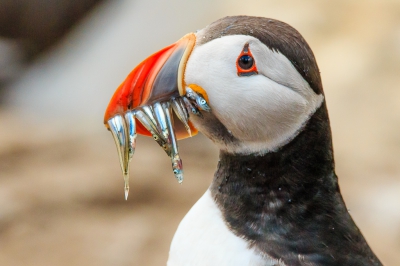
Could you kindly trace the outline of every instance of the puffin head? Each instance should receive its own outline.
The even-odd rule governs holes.
[[[242,16],[238,17],[227,17],[213,23],[204,29],[196,33],[196,45],[187,61],[184,79],[185,84],[193,85],[204,90],[208,97],[212,112],[204,114],[205,120],[195,117],[191,120],[196,128],[215,142],[223,150],[233,153],[264,153],[277,150],[296,136],[323,101],[322,88],[318,68],[311,50],[300,34],[292,27],[282,22],[265,18]]]
[[[117,89],[109,104],[105,114],[104,122],[109,129],[112,117],[123,116],[128,112],[161,102],[167,102],[185,95],[190,90],[205,100],[211,110],[199,107],[200,114],[196,115],[190,114],[189,121],[185,127],[178,119],[174,119],[173,127],[178,138],[185,138],[200,131],[218,145],[221,150],[229,153],[246,154],[262,154],[276,150],[288,143],[298,135],[318,108],[322,105],[324,98],[319,72],[313,53],[304,39],[294,28],[280,21],[258,17],[237,16],[223,18],[196,32],[188,34],[177,42],[152,55],[137,66]],[[143,123],[137,123],[137,133],[155,137]]]

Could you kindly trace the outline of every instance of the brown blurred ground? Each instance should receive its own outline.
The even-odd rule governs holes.
[[[123,184],[115,148],[111,136],[102,125],[103,111],[114,90],[130,70],[146,56],[179,38],[186,33],[201,28],[220,17],[238,14],[256,15],[276,18],[287,22],[299,30],[311,45],[319,63],[332,124],[337,170],[343,195],[351,213],[372,247],[385,265],[400,265],[400,3],[396,1],[289,1],[206,1],[193,2],[177,0],[168,3],[142,0],[107,3],[98,8],[60,44],[26,70],[20,79],[9,86],[8,104],[0,110],[0,265],[165,265],[170,242],[180,220],[210,184],[218,158],[217,151],[210,141],[201,136],[179,142],[185,169],[185,182],[179,186],[171,173],[169,160],[154,141],[146,138],[138,138],[137,152],[131,164],[131,193],[128,202],[123,201]]]

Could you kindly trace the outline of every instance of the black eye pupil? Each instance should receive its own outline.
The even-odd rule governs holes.
[[[249,69],[253,66],[254,62],[254,60],[251,56],[247,55],[244,55],[240,57],[238,63],[241,68],[245,70]]]

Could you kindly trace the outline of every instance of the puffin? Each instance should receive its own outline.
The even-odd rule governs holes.
[[[243,16],[231,16],[217,20],[201,30],[186,35],[175,43],[153,54],[137,66],[117,88],[106,110],[104,124],[112,133],[116,143],[125,180],[126,197],[129,190],[129,162],[134,152],[137,133],[153,137],[171,159],[173,172],[180,183],[183,179],[183,169],[176,140],[195,135],[199,131],[211,140],[219,149],[219,162],[212,182],[207,190],[181,221],[171,243],[167,266],[194,265],[242,266],[353,265],[382,265],[367,243],[348,211],[341,194],[335,169],[331,130],[320,73],[313,52],[299,32],[286,23],[270,18]]]

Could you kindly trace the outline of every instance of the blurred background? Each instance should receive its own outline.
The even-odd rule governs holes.
[[[123,182],[116,151],[111,135],[102,124],[104,111],[114,91],[134,66],[152,53],[177,40],[185,34],[202,28],[215,20],[228,15],[252,15],[269,17],[285,21],[300,31],[314,51],[320,68],[331,120],[337,170],[343,195],[351,214],[375,252],[385,265],[400,265],[400,0],[306,0],[302,1],[284,0],[241,1],[237,0],[168,1],[150,0],[109,1],[105,0],[0,0],[0,265],[165,265],[171,240],[180,220],[210,184],[218,159],[218,151],[209,140],[200,135],[179,143],[185,169],[185,182],[178,186],[172,173],[169,160],[155,142],[148,138],[139,137],[135,156],[131,164],[131,192],[128,202],[123,199]]]

